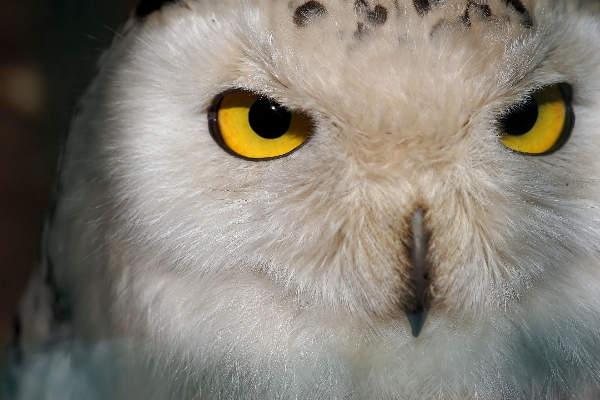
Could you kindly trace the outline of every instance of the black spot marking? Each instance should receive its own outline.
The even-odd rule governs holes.
[[[359,12],[364,12],[368,11],[369,7],[366,1],[364,0],[356,0],[355,3],[355,9]]]
[[[294,12],[293,18],[293,22],[299,27],[304,27],[313,21],[326,14],[327,11],[325,7],[317,1],[311,0],[296,8]]]
[[[524,5],[521,0],[505,0],[507,6],[511,6],[519,13],[523,15],[523,19],[522,23],[527,27],[531,27],[533,26],[533,22],[530,14]]]
[[[387,21],[388,13],[387,9],[381,5],[377,4],[374,8],[373,10],[369,10],[367,14],[367,19],[371,24],[376,25],[383,25]]]
[[[471,12],[476,12],[481,18],[486,19],[490,18],[492,14],[491,9],[488,5],[484,4],[480,4],[473,1],[469,1],[465,10],[465,12],[461,18],[461,22],[468,27],[471,25]]]
[[[369,28],[365,26],[365,24],[361,22],[358,22],[357,25],[357,29],[354,33],[354,38],[358,40],[362,39],[369,31]]]
[[[431,9],[431,5],[430,0],[413,0],[413,2],[414,6],[418,13],[422,16],[426,15]]]
[[[442,18],[433,26],[430,32],[430,38],[434,38],[439,34],[437,33],[444,29],[451,25],[450,21],[448,19]]]
[[[521,0],[506,0],[506,4],[508,5],[512,5],[515,9],[518,12],[522,14],[527,14],[528,12]]]
[[[371,9],[365,0],[355,0],[355,10],[365,18],[367,23],[374,26],[383,25],[387,21],[388,15],[388,11],[383,5],[377,4]]]
[[[164,4],[168,3],[172,3],[178,0],[142,0],[138,5],[136,9],[136,16],[142,18],[160,9]]]

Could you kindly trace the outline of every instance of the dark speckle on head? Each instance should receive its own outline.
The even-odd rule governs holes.
[[[369,7],[366,1],[364,0],[356,0],[355,2],[355,6],[356,10],[361,11],[368,10]]]
[[[521,0],[506,0],[507,5],[512,5],[515,9],[517,11],[522,14],[523,14],[527,13],[527,9],[526,9]]]
[[[365,0],[355,0],[355,8],[358,14],[365,18],[367,23],[374,26],[383,25],[387,21],[388,15],[388,10],[383,5],[377,4],[371,9]]]
[[[161,8],[164,4],[168,3],[172,3],[177,0],[142,0],[138,5],[136,9],[136,16],[142,18]]]
[[[363,17],[367,15],[370,9],[369,6],[365,0],[356,0],[355,3],[355,9],[358,15],[363,16]]]
[[[467,27],[471,25],[471,13],[475,12],[482,18],[486,19],[491,17],[492,14],[491,9],[488,4],[480,4],[473,1],[469,1],[466,8],[465,12],[461,19],[462,23]]]
[[[530,15],[528,11],[524,5],[521,0],[505,0],[506,4],[511,6],[518,12],[523,15],[523,24],[528,27],[532,27],[533,23]]]
[[[364,23],[360,22],[358,22],[357,25],[357,29],[354,33],[354,38],[358,40],[362,39],[368,32],[369,30],[365,25]]]
[[[386,8],[378,4],[373,8],[373,9],[368,11],[367,16],[368,21],[372,24],[375,25],[380,25],[384,24],[387,20],[388,14],[388,12]]]
[[[439,32],[443,31],[445,28],[451,25],[451,22],[447,19],[442,18],[433,27],[430,32],[430,37],[435,39]],[[464,17],[465,16],[461,17],[464,18]]]
[[[423,16],[429,12],[431,8],[431,5],[430,0],[413,0],[414,6],[418,13],[422,16]]]
[[[293,21],[297,26],[302,27],[307,26],[311,22],[320,17],[326,14],[327,11],[325,7],[317,1],[311,0],[296,8],[294,12]]]

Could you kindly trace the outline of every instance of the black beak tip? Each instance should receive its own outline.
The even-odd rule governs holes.
[[[424,309],[420,311],[405,311],[412,331],[412,335],[416,338],[419,336],[426,321],[427,313]]]

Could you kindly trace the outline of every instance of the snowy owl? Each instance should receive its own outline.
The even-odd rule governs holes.
[[[529,399],[600,398],[600,35],[600,2],[596,0],[143,0],[101,60],[97,76],[85,94],[71,126],[43,238],[41,263],[20,306],[21,348],[29,355],[61,335],[86,346],[113,342],[132,377],[117,394],[123,398],[274,399]]]

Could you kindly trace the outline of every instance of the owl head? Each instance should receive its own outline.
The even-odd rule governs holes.
[[[567,393],[582,382],[597,384],[593,371],[600,361],[597,328],[600,324],[600,189],[596,177],[600,170],[600,75],[598,4],[592,1],[498,0],[305,0],[201,1],[143,1],[106,55],[73,123],[60,180],[61,192],[47,241],[57,280],[72,299],[73,327],[87,335],[122,335],[139,338],[175,364],[189,366],[221,393],[300,394],[309,386],[322,396],[419,398],[497,395],[497,388],[512,388],[516,397]],[[237,384],[218,386],[222,377],[236,377]]]

